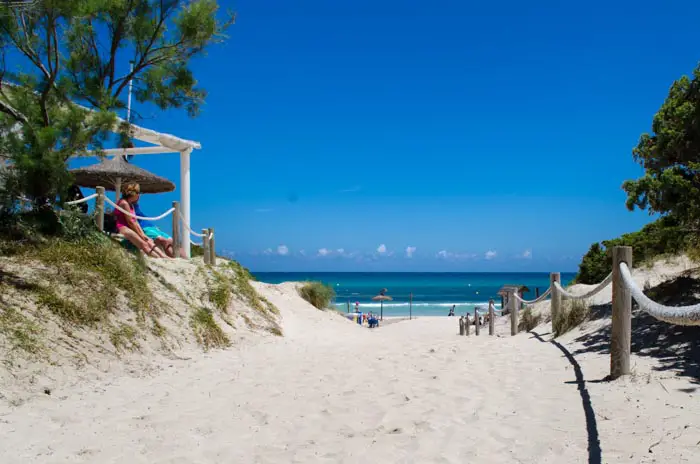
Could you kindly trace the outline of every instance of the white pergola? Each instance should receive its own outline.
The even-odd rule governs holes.
[[[190,155],[193,149],[201,149],[201,143],[179,138],[169,134],[161,133],[130,123],[130,136],[137,140],[151,144],[154,146],[142,147],[105,149],[100,152],[104,155],[111,156],[158,154],[180,153],[180,207],[182,214],[182,221],[191,226],[190,179]],[[189,232],[184,227],[181,236],[182,246],[188,258],[191,256],[191,241]],[[118,117],[115,127],[115,133],[125,121]],[[92,154],[98,155],[94,152],[87,152],[88,155]]]

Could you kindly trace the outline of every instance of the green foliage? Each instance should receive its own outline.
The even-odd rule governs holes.
[[[191,69],[192,60],[204,55],[209,45],[223,40],[224,32],[233,21],[232,14],[220,21],[217,0],[129,0],[36,0],[28,10],[10,8],[6,2],[0,3],[0,141],[0,152],[10,158],[14,169],[4,175],[2,206],[15,208],[20,194],[29,199],[35,209],[48,208],[66,195],[71,179],[66,163],[68,158],[89,149],[101,149],[110,131],[117,129],[124,147],[129,142],[127,122],[117,126],[116,112],[125,108],[128,83],[133,82],[135,99],[139,102],[156,104],[161,109],[182,108],[195,117],[207,93],[199,87]],[[6,55],[14,61],[6,67]],[[129,61],[133,61],[133,70],[129,70]]]
[[[47,355],[46,347],[42,341],[43,337],[43,329],[20,312],[14,308],[6,307],[0,313],[0,331],[6,338],[9,344],[4,351],[11,353],[19,350],[37,359],[41,359]]]
[[[235,274],[233,281],[233,290],[251,306],[258,311],[266,315],[279,314],[279,309],[265,298],[259,295],[249,282],[253,279],[250,272],[236,261],[230,261],[229,265],[233,270]]]
[[[228,337],[214,319],[212,313],[203,308],[200,308],[195,310],[190,319],[190,324],[193,330],[198,343],[207,351],[212,348],[224,348],[230,345],[230,341]]]
[[[684,252],[689,245],[687,233],[676,216],[665,216],[645,226],[639,231],[622,235],[621,237],[599,243],[594,243],[583,257],[574,283],[596,284],[603,280],[612,271],[612,247],[617,246],[633,246],[634,265],[637,266],[647,262],[661,255]]]
[[[681,218],[685,224],[697,225],[700,221],[700,142],[700,64],[691,77],[684,76],[674,82],[665,101],[652,120],[652,134],[643,133],[632,155],[645,169],[645,175],[639,179],[626,181],[622,186],[628,195],[626,205],[631,211],[635,208],[648,209],[650,213],[669,213]]]
[[[324,309],[328,308],[335,297],[335,291],[331,286],[320,282],[306,282],[299,290],[300,296],[315,307],[319,309]]]
[[[213,271],[214,279],[213,284],[208,285],[209,299],[218,310],[222,312],[227,312],[230,303],[232,298],[232,284],[229,279],[220,273]]]
[[[554,336],[557,337],[567,332],[580,325],[588,319],[590,313],[590,309],[587,303],[582,300],[563,300],[559,312],[552,322]]]
[[[137,330],[133,327],[129,325],[121,323],[117,328],[112,329],[109,336],[111,342],[118,352],[126,351],[133,351],[139,349],[139,344],[137,340]]]

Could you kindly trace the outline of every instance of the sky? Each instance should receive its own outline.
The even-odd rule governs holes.
[[[143,126],[201,142],[203,148],[192,153],[192,227],[215,227],[218,251],[230,254],[255,271],[574,271],[590,244],[636,230],[654,219],[646,212],[627,212],[621,183],[644,173],[631,156],[640,134],[648,130],[674,79],[692,72],[700,58],[697,31],[700,3],[693,1],[490,2],[383,0],[239,0],[218,2],[238,15],[227,39],[193,63],[194,73],[209,95],[200,116],[192,120],[183,112],[134,107]],[[135,156],[134,163],[179,183],[178,155]],[[180,196],[176,193],[146,196],[142,202],[146,214],[157,215]]]

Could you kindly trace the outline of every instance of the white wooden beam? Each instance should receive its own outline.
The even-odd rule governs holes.
[[[85,154],[73,156],[75,157],[82,156],[98,156],[100,153],[105,156],[116,155],[136,155],[157,154],[180,153],[180,151],[161,146],[155,146],[151,147],[120,148],[105,149],[100,152],[90,150],[83,153]]]

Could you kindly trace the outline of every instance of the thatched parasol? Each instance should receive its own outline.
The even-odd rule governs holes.
[[[393,299],[392,297],[382,294],[387,290],[385,289],[384,289],[381,294],[378,295],[372,298],[373,301],[380,301],[380,320],[383,320],[383,302],[386,301],[392,301]]]
[[[75,183],[83,187],[94,188],[98,186],[103,186],[107,190],[113,191],[117,192],[117,198],[119,197],[121,184],[129,182],[139,183],[141,192],[146,193],[156,193],[169,192],[175,190],[175,184],[169,180],[138,167],[126,161],[123,156],[116,156],[111,159],[105,159],[96,164],[71,170],[75,178]]]

